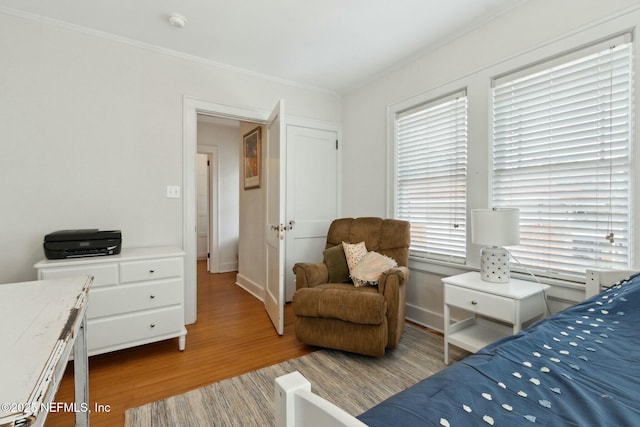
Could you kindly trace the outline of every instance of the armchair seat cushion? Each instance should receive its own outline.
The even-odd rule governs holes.
[[[378,293],[377,288],[373,287],[361,288],[355,288],[350,284],[325,284],[310,288],[299,289],[293,296],[293,307],[296,316],[335,319],[358,324],[379,325],[384,323],[387,310],[387,304],[383,295]]]

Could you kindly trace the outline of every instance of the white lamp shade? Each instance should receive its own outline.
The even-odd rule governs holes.
[[[490,246],[503,246],[516,245],[520,242],[519,233],[519,209],[515,208],[500,208],[496,209],[472,209],[471,214],[472,242],[476,244]]]

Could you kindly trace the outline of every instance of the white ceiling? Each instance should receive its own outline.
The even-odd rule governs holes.
[[[527,0],[99,0],[0,0],[0,11],[29,18],[40,19],[56,24],[70,24],[80,30],[111,35],[279,79],[342,93],[365,83],[389,70],[396,64],[459,36]],[[179,13],[188,20],[183,28],[171,27],[167,17],[172,13]]]

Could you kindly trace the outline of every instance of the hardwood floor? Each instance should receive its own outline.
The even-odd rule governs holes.
[[[198,262],[198,298],[197,323],[188,326],[185,352],[178,351],[178,338],[161,342],[91,357],[89,361],[89,387],[90,409],[101,408],[109,409],[100,412],[92,411],[89,424],[94,427],[123,426],[125,409],[162,399],[253,370],[274,364],[312,352],[316,349],[302,344],[295,339],[293,328],[293,315],[290,304],[285,307],[285,330],[283,336],[278,336],[266,313],[263,303],[234,284],[236,273],[210,274],[206,271],[206,263]],[[73,385],[72,364],[69,365],[54,402],[73,402]],[[75,414],[68,412],[49,413],[45,426],[50,427],[67,427],[73,425]]]

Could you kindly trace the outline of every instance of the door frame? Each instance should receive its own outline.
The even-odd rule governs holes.
[[[196,208],[197,194],[196,187],[197,113],[205,114],[243,121],[266,124],[272,110],[255,108],[246,106],[237,106],[215,103],[191,97],[184,95],[183,100],[183,177],[182,181],[183,193],[182,247],[185,254],[184,270],[184,294],[185,324],[195,323],[197,316],[197,216]],[[339,141],[343,141],[340,123],[305,118],[287,113],[287,125],[306,127],[336,131]],[[342,173],[342,142],[338,150],[338,216],[341,212],[342,188],[341,182]]]
[[[219,185],[220,181],[219,170],[219,146],[200,145],[197,149],[197,154],[206,154],[210,162],[209,171],[209,180],[208,184],[209,188],[208,200],[209,204],[209,225],[208,246],[209,250],[208,265],[208,270],[211,274],[220,272],[219,241],[220,212],[219,211]]]
[[[195,323],[197,316],[197,215],[196,207],[197,199],[196,183],[197,119],[198,114],[207,114],[236,120],[261,123],[266,123],[271,111],[255,109],[247,107],[237,107],[210,102],[184,96],[183,101],[183,237],[183,250],[185,254],[184,294],[185,324]]]

